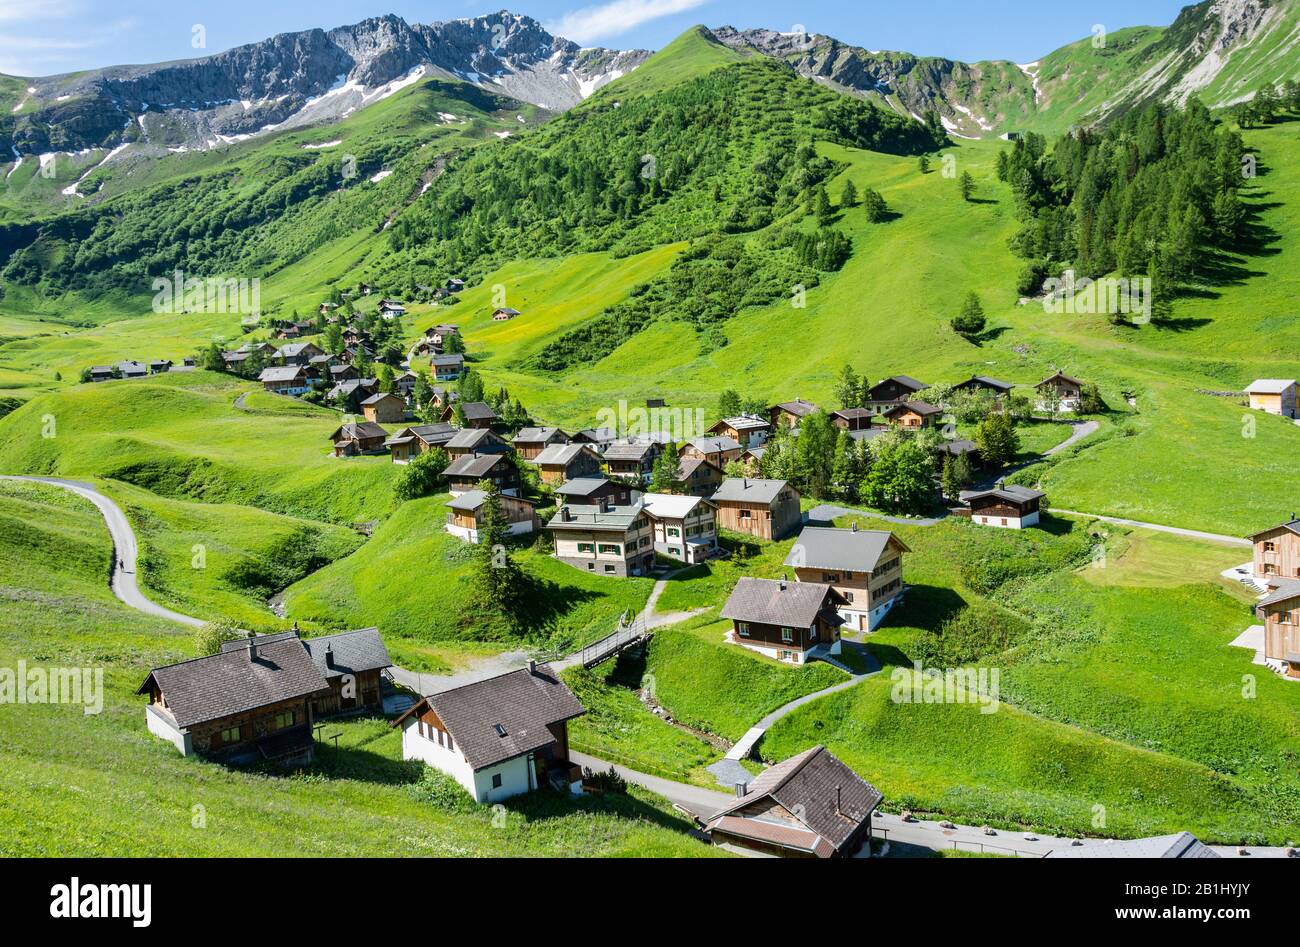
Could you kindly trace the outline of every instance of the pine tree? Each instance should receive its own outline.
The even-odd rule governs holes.
[[[835,387],[835,395],[841,407],[846,408],[859,407],[858,402],[861,390],[859,377],[851,365],[846,363],[841,371]]]
[[[951,455],[945,454],[943,460],[941,475],[941,483],[944,496],[951,502],[955,502],[960,494],[960,485],[957,479],[954,462]]]
[[[477,543],[474,549],[468,581],[469,603],[468,613],[486,615],[504,622],[512,621],[517,615],[523,596],[524,576],[504,545],[509,535],[507,521],[500,508],[500,492],[494,483],[485,480],[476,486],[487,495],[479,513]]]
[[[851,179],[846,181],[841,194],[840,204],[841,208],[851,208],[855,206],[858,199],[858,195],[856,187]]]
[[[930,169],[930,163],[929,158],[925,155],[921,155],[918,160],[918,166],[919,170],[922,175],[928,174]]]
[[[1019,438],[1009,417],[1004,414],[998,413],[990,416],[980,423],[975,432],[975,440],[981,456],[986,464],[996,469],[1004,467],[1014,459],[1020,450]]]
[[[969,292],[958,315],[951,320],[951,326],[957,333],[967,338],[973,338],[984,332],[986,321],[982,305],[976,292]]]
[[[884,221],[889,213],[888,206],[882,195],[875,189],[869,188],[864,191],[863,200],[864,212],[868,222],[875,223]]]
[[[959,187],[962,198],[966,201],[971,201],[975,191],[975,182],[973,177],[969,171],[963,171],[959,178]]]
[[[678,448],[675,443],[669,442],[653,464],[650,487],[652,492],[661,493],[673,493],[680,460]]]

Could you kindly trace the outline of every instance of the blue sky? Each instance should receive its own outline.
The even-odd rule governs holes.
[[[1168,24],[1188,0],[1097,0],[1069,4],[1039,0],[806,0],[796,3],[761,0],[520,0],[508,6],[500,0],[233,0],[190,2],[185,0],[0,0],[0,72],[19,75],[44,75],[112,64],[152,62],[214,52],[286,31],[335,26],[390,12],[413,22],[430,22],[482,14],[503,8],[531,15],[559,33],[586,45],[659,48],[693,23],[791,30],[795,25],[871,49],[893,49],[971,61],[993,57],[1029,62],[1067,42],[1088,36],[1095,23],[1112,30],[1125,26]],[[191,42],[196,24],[203,27],[207,47],[196,51]]]

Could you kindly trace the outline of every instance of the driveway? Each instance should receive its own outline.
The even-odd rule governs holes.
[[[101,493],[90,483],[57,478],[33,476],[6,476],[0,479],[43,483],[63,488],[87,499],[99,509],[104,518],[113,542],[114,552],[110,570],[110,586],[116,597],[125,604],[140,612],[194,627],[205,624],[204,620],[170,610],[149,600],[139,589],[136,570],[138,548],[135,535],[123,511],[110,499]]]

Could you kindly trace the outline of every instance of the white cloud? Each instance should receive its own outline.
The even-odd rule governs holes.
[[[581,43],[621,34],[651,20],[687,11],[703,5],[709,0],[612,0],[612,2],[570,11],[556,21],[547,24],[547,29],[554,34]]]

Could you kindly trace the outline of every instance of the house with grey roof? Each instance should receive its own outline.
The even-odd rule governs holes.
[[[818,410],[818,405],[799,398],[792,401],[775,404],[768,408],[768,417],[770,428],[774,430],[782,425],[797,428],[802,419]]]
[[[581,429],[572,436],[573,443],[585,443],[594,447],[598,452],[603,454],[606,449],[618,439],[617,433],[613,428],[607,427]]]
[[[645,510],[641,494],[633,491],[631,503],[618,505],[603,497],[592,504],[563,503],[545,526],[554,538],[555,558],[578,569],[597,574],[621,577],[648,575],[653,568],[655,559],[653,525]]]
[[[800,525],[803,519],[799,492],[785,480],[778,480],[744,477],[725,479],[711,498],[718,510],[718,525],[723,528],[769,540],[782,539]]]
[[[459,404],[459,416],[464,417],[464,427],[469,428],[486,429],[499,420],[498,415],[489,405],[483,402],[464,402]],[[443,410],[439,420],[450,422],[457,418],[457,405],[449,402]]]
[[[639,495],[639,491],[635,491],[624,482],[612,480],[602,474],[575,478],[556,487],[553,492],[560,502],[582,505],[594,505],[603,500],[616,505],[630,503],[635,495]]]
[[[746,448],[759,446],[765,443],[772,429],[768,418],[755,415],[739,415],[739,416],[721,419],[707,430],[710,435],[730,437]]]
[[[654,465],[662,451],[662,447],[659,443],[646,439],[629,439],[610,443],[605,449],[602,456],[610,475],[644,483],[648,483],[652,476]]]
[[[731,461],[739,458],[745,449],[744,445],[732,437],[724,435],[713,435],[694,438],[689,441],[681,451],[681,456],[706,460],[723,469]]]
[[[972,375],[970,378],[952,386],[952,391],[988,391],[1000,397],[1010,393],[1015,388],[1015,384],[985,375]]]
[[[873,631],[894,606],[902,601],[905,589],[903,578],[903,556],[911,550],[891,531],[858,529],[856,524],[850,528],[804,527],[783,563],[793,570],[799,582],[829,584],[846,600],[837,610],[850,630]]]
[[[1294,379],[1258,379],[1249,384],[1245,390],[1250,408],[1292,419],[1300,418],[1300,387]]]
[[[478,544],[484,513],[488,499],[488,493],[480,489],[472,489],[449,500],[445,528],[447,532],[472,544]],[[498,509],[506,524],[506,530],[509,535],[521,535],[532,532],[540,526],[540,520],[536,513],[536,505],[527,498],[501,493],[498,497]]]
[[[931,386],[908,375],[895,375],[881,380],[868,389],[863,406],[877,413],[881,413],[902,402],[914,399],[921,392]]]
[[[270,366],[263,369],[258,378],[266,391],[291,396],[298,396],[306,393],[312,389],[314,379],[311,369],[304,365],[295,364],[282,366]]]
[[[570,761],[567,722],[585,713],[584,707],[549,665],[529,663],[528,667],[424,697],[394,721],[393,726],[402,728],[403,758],[422,761],[454,778],[477,803],[493,803],[549,785],[576,793],[581,792],[581,773]]]
[[[299,642],[324,678],[328,687],[312,696],[312,715],[318,720],[330,717],[368,712],[379,713],[383,709],[381,673],[392,664],[377,628],[368,628],[302,639],[295,624],[294,629],[286,632],[252,636],[258,647],[289,640]],[[248,648],[248,639],[236,639],[221,644],[221,652]]]
[[[716,524],[716,508],[711,501],[702,497],[672,494],[646,493],[642,499],[644,509],[652,523],[654,531],[654,548],[657,553],[688,564],[703,562],[718,552]]]
[[[464,355],[460,353],[450,353],[446,354],[435,354],[430,358],[429,363],[432,376],[435,381],[452,381],[458,379],[464,370],[465,360]]]
[[[1046,496],[1044,492],[1018,485],[1007,485],[1000,481],[991,489],[960,492],[959,498],[965,509],[960,511],[975,523],[1003,528],[1020,529],[1039,524],[1041,500]]]
[[[330,435],[334,457],[350,457],[368,454],[382,453],[388,436],[388,431],[378,424],[370,421],[344,423]]]
[[[559,485],[569,479],[598,475],[601,471],[601,457],[594,449],[585,444],[567,443],[553,443],[536,454],[532,462],[538,467],[543,484]]]
[[[456,497],[478,488],[480,481],[489,481],[503,494],[518,495],[522,482],[518,467],[510,455],[502,453],[469,453],[453,459],[444,472],[452,496]]]
[[[385,441],[384,446],[388,448],[393,462],[399,464],[404,464],[433,447],[444,447],[457,432],[457,428],[445,423],[434,423],[411,426],[404,428]]]
[[[184,755],[198,754],[226,763],[272,761],[292,766],[312,761],[312,698],[328,690],[329,684],[297,637],[275,637],[271,641],[250,638],[212,655],[152,669],[135,693],[149,696],[145,717],[150,732],[174,745]]]
[[[767,769],[745,787],[737,800],[704,820],[703,829],[713,844],[742,853],[808,858],[852,857],[872,842],[872,814],[883,801],[882,793],[819,744]]]
[[[728,640],[780,661],[803,664],[820,653],[838,654],[841,648],[840,629],[844,623],[837,610],[847,602],[830,584],[795,582],[785,578],[771,579],[743,577],[737,582],[720,616],[733,621]]]
[[[457,429],[444,443],[444,448],[452,460],[473,453],[489,453],[508,454],[513,452],[512,446],[501,436],[486,428],[467,428]]]
[[[532,460],[545,449],[553,445],[561,445],[569,443],[570,437],[558,427],[530,426],[523,428],[516,433],[511,442],[520,457],[526,460]]]
[[[1083,389],[1086,383],[1082,380],[1057,371],[1035,385],[1038,397],[1035,405],[1038,410],[1059,411],[1078,411]]]

